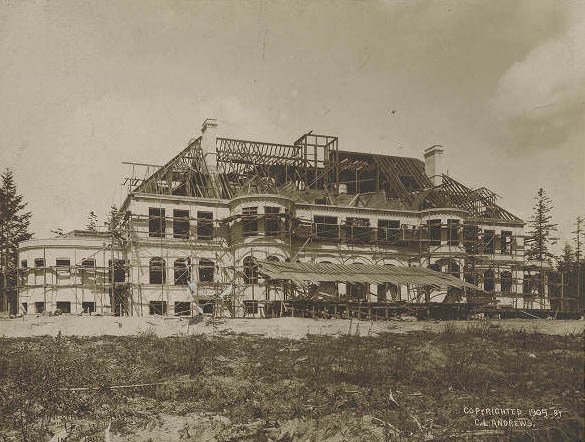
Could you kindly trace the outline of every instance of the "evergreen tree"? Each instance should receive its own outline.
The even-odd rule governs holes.
[[[561,272],[568,272],[574,267],[575,263],[574,255],[573,250],[570,244],[566,244],[563,249],[563,253],[557,260],[557,269]]]
[[[583,241],[585,238],[585,232],[582,226],[583,218],[579,216],[576,220],[576,230],[571,233],[575,233],[575,266],[576,292],[578,301],[577,308],[581,311],[585,305],[585,262],[582,261],[582,251]]]
[[[0,278],[0,310],[7,311],[9,301],[16,307],[15,302],[16,294],[18,259],[18,243],[32,238],[32,234],[28,231],[32,214],[25,210],[27,203],[23,202],[23,196],[17,193],[13,172],[7,168],[0,176],[0,267],[1,271]]]
[[[552,237],[553,233],[557,231],[557,224],[551,223],[552,217],[550,213],[553,208],[552,203],[543,188],[540,188],[535,199],[536,202],[533,208],[534,212],[530,220],[529,225],[530,229],[526,241],[528,247],[526,251],[526,257],[531,260],[535,260],[541,262],[550,262],[554,256],[550,250],[550,246],[555,244],[558,238]]]
[[[582,227],[583,219],[579,216],[576,220],[576,230],[571,232],[575,234],[575,259],[577,264],[579,264],[581,260],[582,254],[582,249],[583,239],[585,239],[585,231]]]
[[[97,232],[98,220],[98,218],[94,211],[90,211],[89,216],[88,214],[88,219],[87,223],[86,228],[88,231]]]
[[[120,219],[120,213],[116,205],[112,205],[107,215],[107,217],[106,224],[109,231],[115,230],[119,223]]]
[[[581,311],[585,303],[585,264],[582,259],[583,228],[581,226],[582,220],[579,216],[576,221],[576,229],[573,233],[575,234],[574,241],[574,249],[568,242],[563,249],[563,253],[557,260],[557,269],[559,273],[557,281],[562,288],[559,292],[564,300],[564,309],[575,312]]]

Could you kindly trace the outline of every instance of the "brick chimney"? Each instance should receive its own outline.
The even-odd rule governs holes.
[[[425,166],[425,173],[429,178],[434,186],[442,185],[442,174],[445,172],[443,164],[443,150],[441,145],[434,145],[424,150]]]
[[[216,139],[217,137],[217,128],[218,124],[216,119],[211,119],[207,118],[204,122],[202,126],[201,148],[209,171],[211,172],[216,170],[217,164]]]

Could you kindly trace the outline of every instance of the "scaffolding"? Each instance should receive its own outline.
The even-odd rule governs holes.
[[[216,137],[216,166],[209,168],[202,147],[202,137],[192,139],[185,148],[164,166],[126,162],[132,173],[123,180],[128,196],[113,224],[107,227],[108,240],[100,252],[111,254],[108,266],[88,268],[81,257],[68,270],[49,266],[20,270],[22,277],[31,271],[43,273],[42,287],[46,293],[59,287],[59,272],[68,273],[70,287],[84,299],[84,290],[100,288],[115,314],[143,315],[153,305],[143,300],[144,285],[158,286],[156,313],[167,314],[171,290],[191,291],[195,306],[214,305],[213,312],[255,312],[261,292],[268,301],[276,287],[273,281],[254,276],[250,283],[250,265],[239,264],[235,254],[251,236],[256,239],[249,247],[251,256],[262,251],[264,257],[275,243],[288,253],[288,259],[313,259],[325,250],[337,255],[342,262],[351,262],[365,256],[373,261],[396,260],[408,265],[416,265],[447,273],[479,288],[446,292],[447,304],[464,302],[477,310],[500,310],[499,300],[511,297],[510,307],[531,309],[536,301],[540,310],[546,307],[545,286],[560,288],[562,298],[563,282],[546,281],[545,273],[525,261],[522,236],[511,232],[524,224],[521,220],[497,204],[498,196],[486,188],[472,189],[446,175],[441,175],[441,184],[435,186],[425,174],[424,164],[416,159],[339,150],[337,137],[308,132],[290,144],[268,143]],[[309,220],[286,210],[273,213],[235,213],[218,218],[216,206],[249,195],[277,196],[297,204],[313,205],[315,215]],[[332,207],[418,212],[418,221],[380,220],[376,227],[367,216],[350,215],[340,224],[337,217],[317,214]],[[198,281],[193,290],[187,286],[196,272],[195,263],[207,259],[214,264],[211,281]],[[131,213],[128,206],[131,197],[147,196],[155,203],[150,214]],[[406,302],[433,303],[429,289],[407,285]],[[293,300],[299,293],[307,293],[307,288],[284,284],[280,289],[285,299]],[[173,282],[163,275],[157,285],[150,282],[152,270],[167,276],[169,262],[173,262]],[[172,217],[166,214],[168,198],[180,198],[183,210],[176,209]],[[459,214],[442,223],[440,216],[432,217],[432,209],[446,209]],[[496,232],[493,226],[511,226],[509,231]],[[235,234],[234,224],[247,229]],[[25,290],[37,285],[23,284],[18,289]],[[114,256],[116,252],[126,257],[123,262]],[[403,302],[394,295],[388,302]],[[249,287],[252,294],[249,300],[244,293]],[[142,279],[149,271],[149,283]],[[428,219],[421,222],[423,211]]]

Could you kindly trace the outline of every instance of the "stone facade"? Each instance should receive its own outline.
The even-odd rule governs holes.
[[[407,195],[410,207],[397,198],[388,197],[391,184],[384,185],[379,176],[385,162],[397,157],[377,156],[380,163],[375,189],[360,193],[360,183],[338,183],[332,197],[326,188],[313,191],[302,184],[275,185],[268,191],[250,180],[231,196],[190,195],[183,191],[155,192],[142,185],[130,191],[121,209],[122,222],[111,232],[75,231],[57,238],[26,241],[20,245],[21,278],[19,292],[20,310],[29,313],[59,310],[74,313],[85,311],[134,315],[163,314],[189,314],[196,302],[204,311],[211,312],[220,300],[225,313],[237,316],[262,314],[262,305],[267,301],[283,300],[290,295],[283,288],[264,280],[257,272],[255,260],[297,261],[310,263],[369,264],[429,267],[477,285],[477,293],[451,293],[447,288],[431,292],[404,286],[382,285],[351,286],[340,282],[323,284],[318,290],[340,299],[352,299],[369,302],[467,302],[473,296],[493,298],[499,307],[547,309],[546,284],[535,272],[525,274],[523,221],[515,217],[478,216],[465,207],[441,207],[428,203],[423,190]],[[441,172],[443,148],[435,146],[425,152],[425,162],[412,158],[402,158],[398,164],[427,169],[429,192],[449,179]],[[201,152],[207,184],[220,180],[221,165],[211,147],[218,142],[213,133],[218,123],[213,122],[204,132]],[[418,185],[415,178],[402,180],[414,189]],[[369,162],[367,154],[359,154],[360,161]]]

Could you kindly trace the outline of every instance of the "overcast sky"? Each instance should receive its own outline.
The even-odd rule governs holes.
[[[4,1],[0,7],[0,168],[13,168],[19,188],[33,212],[32,230],[41,238],[57,227],[67,230],[84,226],[90,209],[96,211],[102,221],[109,205],[121,203],[121,182],[129,171],[122,161],[164,164],[198,134],[204,118],[217,117],[221,136],[288,143],[309,130],[340,136],[340,149],[419,157],[428,145],[443,144],[449,175],[473,187],[486,186],[502,196],[500,204],[522,218],[529,218],[538,188],[543,186],[555,204],[554,215],[563,238],[569,238],[575,216],[585,215],[585,7],[584,1],[538,0],[348,2],[198,1],[97,1],[44,2]]]

